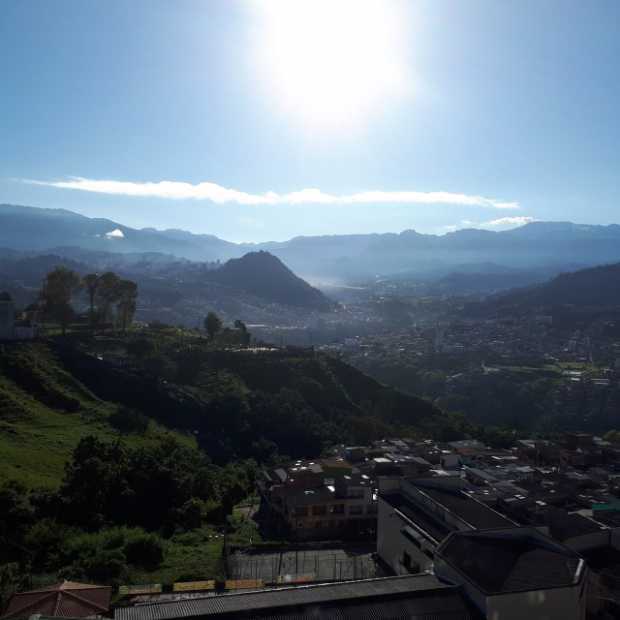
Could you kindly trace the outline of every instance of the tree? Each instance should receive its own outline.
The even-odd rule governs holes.
[[[239,320],[235,320],[234,325],[235,329],[239,330],[241,337],[241,345],[248,346],[250,342],[250,333],[248,332],[247,327],[243,321]]]
[[[51,272],[47,274],[40,292],[40,296],[45,314],[58,322],[61,326],[63,335],[66,335],[66,328],[74,314],[71,304],[72,296],[81,288],[81,279],[77,273],[63,266],[58,266]]]
[[[91,328],[93,328],[95,323],[95,301],[96,295],[100,282],[100,278],[98,274],[92,273],[84,276],[82,281],[83,285],[87,292],[89,300],[89,313]]]
[[[209,312],[207,316],[204,321],[204,326],[210,340],[214,340],[215,336],[219,333],[222,328],[222,322],[220,318],[213,312]]]
[[[117,287],[118,301],[117,310],[117,314],[120,320],[121,328],[125,331],[132,321],[135,313],[138,287],[135,282],[128,280],[119,280]]]
[[[98,309],[100,318],[103,323],[113,320],[112,311],[114,304],[118,303],[120,299],[120,278],[114,272],[105,272],[100,278],[96,293],[96,298],[98,302]]]

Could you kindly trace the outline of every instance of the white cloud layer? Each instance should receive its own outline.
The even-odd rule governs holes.
[[[513,216],[511,217],[504,217],[479,224],[480,227],[493,229],[498,228],[518,227],[537,220],[530,216]]]
[[[173,199],[179,200],[186,199],[207,200],[217,204],[234,203],[242,205],[307,204],[343,205],[350,204],[439,204],[473,206],[497,209],[519,209],[519,202],[509,202],[481,196],[439,191],[435,192],[403,191],[370,191],[341,195],[329,194],[315,188],[309,188],[289,193],[281,194],[271,191],[260,194],[252,194],[224,187],[212,182],[204,182],[196,184],[174,181],[144,182],[133,182],[109,180],[97,180],[78,177],[73,177],[65,181],[27,181],[33,184],[105,194]]]

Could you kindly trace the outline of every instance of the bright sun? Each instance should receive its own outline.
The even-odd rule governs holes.
[[[265,21],[261,30],[259,54],[269,88],[283,107],[298,116],[304,123],[312,126],[325,125],[339,126],[357,123],[391,97],[403,93],[406,88],[399,18],[402,18],[395,2],[388,0],[268,0],[259,4]]]

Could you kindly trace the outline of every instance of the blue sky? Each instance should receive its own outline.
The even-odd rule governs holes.
[[[106,217],[137,227],[181,228],[234,240],[284,239],[297,235],[397,231],[409,228],[438,233],[471,225],[497,229],[533,219],[605,224],[619,221],[620,122],[619,38],[620,3],[614,0],[591,2],[560,0],[377,2],[268,1],[61,1],[4,0],[0,5],[0,202],[72,209],[89,216]]]

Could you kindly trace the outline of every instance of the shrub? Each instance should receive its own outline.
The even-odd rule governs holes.
[[[109,418],[110,424],[116,429],[122,433],[127,433],[144,434],[148,428],[149,422],[149,418],[141,413],[127,407],[119,406],[116,411]]]
[[[158,567],[163,560],[164,550],[161,539],[156,534],[138,533],[134,533],[126,542],[124,548],[126,558],[129,563],[140,566],[146,569],[153,569]]]

